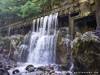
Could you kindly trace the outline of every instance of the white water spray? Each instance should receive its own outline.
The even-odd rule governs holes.
[[[34,19],[33,24],[33,25],[37,25],[35,26],[33,26],[33,30],[30,40],[29,54],[28,59],[28,63],[39,64],[51,64],[55,63],[56,53],[56,44],[57,34],[56,30],[57,20],[58,13],[54,14],[51,14],[51,15],[40,18],[37,19],[37,24],[34,23],[36,23]],[[37,28],[34,28],[35,27]]]

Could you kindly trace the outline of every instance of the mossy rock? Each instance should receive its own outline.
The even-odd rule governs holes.
[[[0,37],[0,43],[3,47],[3,49],[8,50],[10,46],[10,42],[9,38],[5,37]]]
[[[100,66],[99,62],[100,64],[100,42],[95,40],[91,37],[87,38],[89,37],[85,38],[84,41],[82,38],[78,38],[76,42],[74,42],[72,51],[75,62],[77,59],[77,63],[78,61],[81,65],[85,66],[85,68],[89,71],[95,71],[95,70],[99,71],[100,69],[98,66]]]

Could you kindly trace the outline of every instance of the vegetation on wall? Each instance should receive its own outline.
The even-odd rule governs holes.
[[[27,18],[31,16],[32,16],[45,12],[49,10],[51,10],[54,5],[60,5],[58,4],[62,2],[65,0],[0,0],[0,20],[1,26],[3,24],[7,24],[11,22],[12,21],[13,22],[18,20]]]

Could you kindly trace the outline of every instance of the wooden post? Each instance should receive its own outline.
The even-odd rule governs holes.
[[[70,11],[68,15],[69,24],[69,28],[70,40],[71,38],[71,20]]]
[[[95,0],[96,8],[96,16],[97,26],[97,28],[99,24],[100,26],[100,0]]]
[[[69,13],[69,17],[68,15],[69,21],[69,29],[70,39],[73,40],[74,38],[74,20],[70,15],[70,11]]]
[[[74,21],[75,20],[71,19],[71,40],[75,39],[74,38],[74,34],[75,36],[74,32],[75,34],[74,27]]]

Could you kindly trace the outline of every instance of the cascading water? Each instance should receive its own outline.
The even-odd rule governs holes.
[[[65,39],[65,43],[67,47],[66,46],[67,50],[67,60],[70,66],[69,71],[66,72],[69,73],[71,74],[69,75],[74,75],[73,72],[74,65],[73,62],[72,55],[71,51],[72,43],[70,39],[69,30],[70,29],[66,28],[67,34]]]
[[[36,75],[38,74],[33,74],[29,73],[27,74],[23,73],[25,72],[25,67],[31,63],[32,64],[35,66],[39,65],[54,64],[55,64],[56,61],[56,52],[57,54],[56,49],[57,39],[59,32],[59,30],[57,33],[57,29],[56,29],[58,21],[57,22],[58,13],[53,13],[55,14],[52,14],[48,16],[43,17],[33,20],[33,27],[30,38],[30,44],[28,48],[28,45],[24,44],[26,45],[21,45],[20,49],[22,50],[19,55],[19,58],[21,58],[20,61],[21,62],[27,63],[25,64],[19,63],[19,66],[17,68],[20,70],[21,74],[22,75]],[[67,64],[71,66],[69,66],[69,70],[67,72],[71,74],[69,75],[73,75],[73,73],[72,73],[74,65],[73,65],[71,52],[69,48],[70,46],[71,48],[70,42],[68,28],[65,30],[67,30],[67,34],[65,39],[64,41],[66,45],[67,55],[67,57],[66,55],[69,64]],[[11,72],[10,71],[11,75],[12,75],[12,70],[14,69],[10,70]],[[25,61],[26,59],[27,58],[27,61]],[[58,67],[59,65],[56,64]],[[54,70],[56,71],[55,68]],[[63,75],[65,75],[64,73]],[[27,57],[26,56],[27,54]]]
[[[21,62],[26,62],[28,60],[26,60],[28,53],[27,48],[28,50],[28,46],[24,44],[22,44],[19,49],[19,52],[18,59],[19,57],[18,61]]]
[[[55,63],[56,51],[56,44],[57,34],[56,30],[57,20],[58,13],[54,13],[56,14],[51,14],[51,15],[40,18],[37,19],[37,23],[36,20],[33,20],[33,26],[34,24],[33,29],[31,36],[30,43],[29,51],[28,62],[28,63],[39,64],[51,64]]]
[[[8,29],[8,36],[10,36],[11,28],[10,26]]]
[[[66,72],[71,74],[69,75],[73,75],[73,70],[74,66],[72,56],[70,49],[71,45],[71,43],[70,39],[66,38],[65,39],[65,43],[67,47],[67,59],[68,63],[70,66],[69,71]]]

